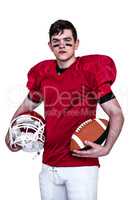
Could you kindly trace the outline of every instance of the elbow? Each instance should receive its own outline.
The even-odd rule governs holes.
[[[121,112],[121,117],[123,122],[123,124],[125,120],[123,112]]]
[[[121,110],[121,113],[119,115],[122,125],[123,125],[125,120],[123,112]]]
[[[117,107],[117,108],[110,111],[110,117],[113,118],[111,117],[115,118],[120,119],[121,123],[123,124],[125,120],[123,112],[121,108],[119,107]]]

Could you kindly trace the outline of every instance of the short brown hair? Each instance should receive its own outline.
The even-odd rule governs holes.
[[[60,32],[63,33],[64,29],[68,29],[72,31],[72,33],[75,43],[77,39],[77,33],[76,29],[72,23],[66,20],[58,20],[56,21],[52,24],[51,25],[49,31],[49,38],[51,42],[51,37],[54,35],[56,35],[60,33]]]

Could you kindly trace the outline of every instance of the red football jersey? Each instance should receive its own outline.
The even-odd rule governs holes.
[[[96,108],[98,101],[105,96],[111,93],[111,86],[115,79],[116,75],[116,70],[115,65],[113,61],[110,57],[102,55],[88,55],[90,56],[77,57],[75,62],[59,75],[56,71],[57,64],[57,60],[47,60],[43,61],[36,65],[29,71],[28,76],[28,81],[27,86],[29,90],[29,98],[33,101],[38,102],[43,99],[44,101],[44,105],[46,125],[46,139],[44,148],[43,159],[43,163],[53,166],[86,166],[99,165],[99,162],[97,158],[80,158],[72,156],[70,149],[70,143],[71,137],[74,131],[82,122],[91,118],[95,118],[96,114]]]

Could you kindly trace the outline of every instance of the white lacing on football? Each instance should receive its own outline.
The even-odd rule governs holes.
[[[81,129],[92,121],[92,119],[88,119],[90,120],[87,120],[84,122],[79,126],[78,127],[76,130],[77,133],[80,132]],[[101,121],[103,120],[97,119],[94,120],[97,121],[98,124],[105,130],[106,130],[106,125]]]
[[[90,120],[87,120],[84,122],[79,126],[78,127],[75,132],[78,132],[76,133],[80,132],[80,131],[85,125],[89,124],[92,120],[93,119],[88,119]]]

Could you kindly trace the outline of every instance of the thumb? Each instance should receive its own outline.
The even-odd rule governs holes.
[[[84,142],[87,146],[91,146],[91,147],[95,148],[99,145],[95,143],[87,140],[84,141]]]

